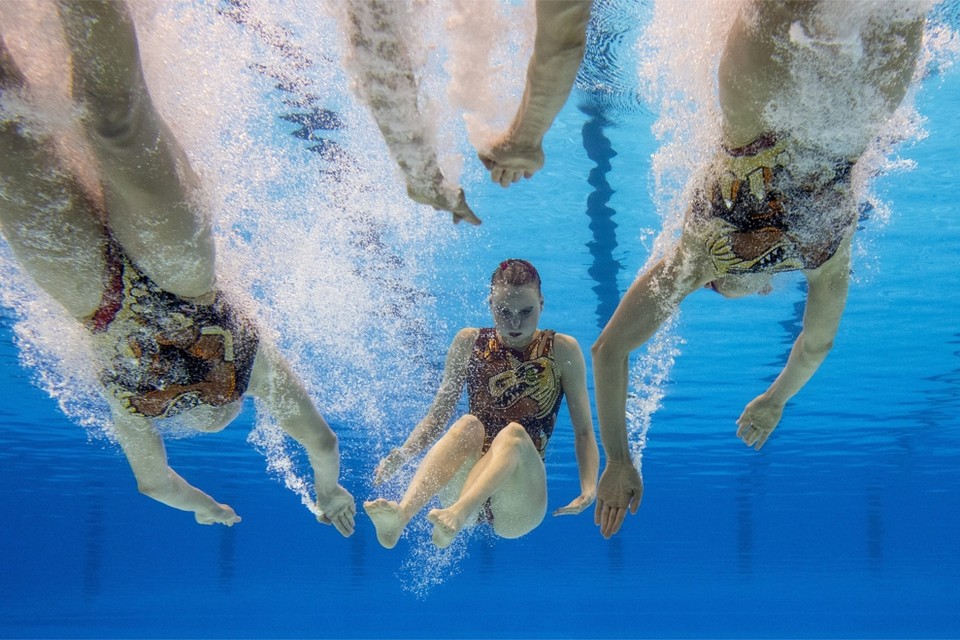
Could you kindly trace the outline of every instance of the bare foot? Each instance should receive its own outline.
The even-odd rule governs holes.
[[[396,545],[407,521],[399,504],[382,498],[363,503],[364,509],[373,522],[376,529],[378,540],[383,547],[390,549]]]
[[[522,145],[514,142],[508,134],[492,145],[488,150],[478,152],[479,159],[490,172],[492,181],[498,183],[505,188],[523,178],[529,178],[544,166],[544,154],[541,146]]]
[[[408,196],[414,201],[431,206],[437,210],[448,211],[452,213],[454,225],[464,220],[473,225],[478,225],[482,222],[474,213],[465,200],[465,196],[462,188],[458,188],[456,195],[449,194],[443,187],[438,185],[435,190],[425,191],[417,190],[408,185]]]
[[[434,509],[427,513],[427,519],[434,524],[432,539],[433,543],[439,548],[445,548],[450,545],[464,525],[463,519],[454,515],[451,509]]]

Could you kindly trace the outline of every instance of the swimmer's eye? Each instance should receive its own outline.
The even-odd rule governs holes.
[[[515,314],[509,309],[499,307],[494,311],[500,316],[508,318]],[[533,308],[529,307],[516,312],[516,315],[521,318],[526,318],[530,316],[533,312]]]

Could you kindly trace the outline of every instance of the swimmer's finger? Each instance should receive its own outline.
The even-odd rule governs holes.
[[[346,513],[342,513],[336,518],[333,523],[338,532],[345,537],[349,537],[353,534],[355,526],[353,517]]]
[[[494,166],[491,170],[491,180],[495,183],[501,183],[505,171],[502,167]]]
[[[629,510],[631,514],[636,514],[639,507],[642,497],[642,493],[634,493],[631,498],[630,502],[628,505]]]
[[[516,169],[504,168],[501,178],[499,182],[502,187],[506,188],[519,181],[522,176],[522,170]]]
[[[618,532],[626,513],[626,509],[622,508],[609,508],[606,514],[603,525],[601,528],[601,533],[605,538],[609,538]]]
[[[482,222],[470,209],[465,212],[453,212],[453,220],[455,225],[462,221],[465,221],[470,224],[476,226],[480,225]]]
[[[481,224],[481,220],[476,216],[466,201],[463,189],[458,190],[457,201],[452,210],[454,219],[454,223],[459,223],[462,219],[473,225],[477,225]]]
[[[755,448],[758,452],[765,443],[769,437],[772,432],[770,431],[765,431],[761,433]]]

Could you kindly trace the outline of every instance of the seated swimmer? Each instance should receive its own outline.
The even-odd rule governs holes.
[[[431,510],[426,516],[433,524],[433,543],[446,548],[463,528],[479,521],[489,522],[497,534],[506,538],[520,537],[535,528],[545,516],[547,501],[544,458],[564,394],[574,429],[581,494],[553,515],[578,514],[593,503],[600,456],[592,427],[582,352],[573,337],[537,327],[543,302],[538,273],[529,262],[513,259],[501,263],[492,275],[489,301],[495,326],[491,328],[464,328],[455,337],[447,355],[442,384],[429,410],[401,447],[390,452],[374,470],[377,485],[391,478],[403,464],[431,446],[399,503],[380,498],[363,504],[374,523],[380,544],[392,549],[409,521],[438,493],[444,508]],[[452,416],[465,384],[469,401],[469,413],[460,418],[439,438]]]
[[[348,537],[354,530],[355,502],[339,484],[338,439],[311,402],[301,382],[276,351],[260,339],[255,324],[228,301],[216,287],[214,249],[210,228],[191,195],[192,172],[174,137],[154,109],[141,70],[135,30],[125,4],[113,1],[64,2],[58,5],[73,60],[73,89],[84,106],[83,127],[99,166],[102,195],[89,193],[55,153],[49,138],[21,115],[5,113],[0,121],[0,228],[22,268],[48,293],[90,330],[105,397],[110,405],[116,435],[143,493],[176,509],[193,512],[198,523],[231,525],[241,520],[233,509],[194,487],[169,467],[163,443],[156,427],[171,417],[202,431],[219,431],[237,416],[243,394],[259,397],[282,428],[306,448],[315,476],[319,519]],[[0,106],[26,100],[26,79],[0,38]]]
[[[705,286],[731,298],[768,290],[771,277],[778,272],[801,270],[807,281],[807,298],[802,327],[783,370],[767,390],[748,403],[737,422],[737,436],[747,445],[760,450],[778,424],[787,402],[809,381],[830,351],[844,308],[849,284],[851,240],[856,220],[856,204],[851,187],[851,169],[903,99],[916,66],[924,21],[922,12],[905,3],[744,2],[728,36],[718,70],[723,139],[714,159],[701,172],[678,244],[634,282],[592,348],[598,416],[607,463],[599,483],[595,520],[606,538],[618,532],[627,512],[637,511],[644,484],[630,458],[626,424],[627,368],[629,352],[645,343],[690,293]],[[849,71],[838,76],[798,72],[818,62]],[[792,101],[790,96],[840,96],[833,104]],[[776,109],[785,99],[790,109]],[[782,122],[785,110],[793,120]]]

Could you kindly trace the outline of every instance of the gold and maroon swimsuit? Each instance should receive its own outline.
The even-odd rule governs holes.
[[[495,436],[512,421],[522,425],[543,457],[557,418],[563,395],[559,372],[553,353],[555,331],[544,330],[522,351],[510,348],[499,342],[495,328],[479,329],[468,366],[467,386],[470,412],[483,423],[485,430],[484,452],[488,449]]]
[[[820,163],[817,172],[806,172],[798,168],[797,160],[804,154],[774,135],[760,137],[749,145],[735,149],[725,149],[717,158],[704,185],[697,191],[692,209],[693,234],[702,242],[720,275],[776,272],[817,268],[833,256],[855,222],[856,212],[852,202],[850,183],[851,161],[839,159],[832,163]]]
[[[133,414],[153,418],[171,417],[199,405],[223,406],[240,399],[247,387],[259,342],[256,328],[218,293],[211,304],[201,304],[181,298],[162,289],[132,263],[116,242],[111,239],[107,241],[107,264],[106,285],[100,308],[87,323],[105,358],[101,365],[100,382]]]

